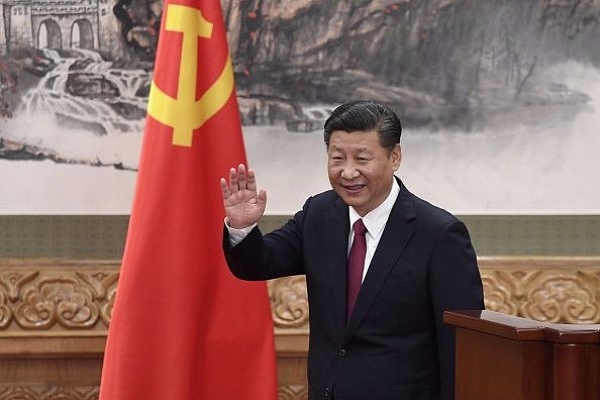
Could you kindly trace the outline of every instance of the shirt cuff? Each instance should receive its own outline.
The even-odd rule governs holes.
[[[235,246],[241,242],[241,241],[259,224],[255,223],[247,227],[245,227],[240,229],[234,228],[229,225],[228,217],[225,217],[224,222],[229,235],[230,245]]]

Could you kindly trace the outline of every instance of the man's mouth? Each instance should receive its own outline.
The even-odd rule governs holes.
[[[355,194],[361,191],[367,185],[361,184],[356,184],[352,185],[343,185],[344,189],[351,194]]]

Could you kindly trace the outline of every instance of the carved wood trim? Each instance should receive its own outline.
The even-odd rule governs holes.
[[[0,400],[13,399],[37,400],[56,398],[67,400],[97,400],[100,368],[107,330],[116,293],[120,264],[119,260],[4,259],[0,259]],[[480,257],[479,266],[484,284],[486,309],[543,321],[563,323],[600,323],[600,257]],[[307,399],[306,372],[306,353],[308,346],[308,302],[304,277],[288,277],[268,282],[274,324],[279,376],[279,400],[303,400]],[[48,362],[63,362],[61,369],[82,371],[78,379],[66,381],[60,377],[48,378],[58,368],[48,367]],[[15,371],[26,371],[26,377],[15,378]]]
[[[588,257],[522,258],[501,258],[480,258],[479,262],[484,288],[486,309],[541,321],[557,323],[574,323],[595,324],[600,322],[600,259]]]
[[[83,332],[105,333],[109,323],[116,293],[120,262],[115,260],[4,259],[0,259],[0,334],[35,332],[39,335],[61,336],[67,331],[79,337]],[[480,257],[479,265],[484,283],[486,307],[491,310],[543,321],[567,323],[600,323],[600,257]],[[269,281],[268,286],[276,335],[287,339],[278,341],[284,347],[287,342],[304,343],[302,337],[308,333],[308,303],[304,277],[298,276]],[[299,350],[298,344],[287,346],[286,351]]]
[[[110,318],[116,292],[120,263],[115,261],[29,259],[0,259],[0,333],[6,336],[7,332],[22,332],[27,331],[57,335],[64,331],[87,332],[91,331],[106,332]]]

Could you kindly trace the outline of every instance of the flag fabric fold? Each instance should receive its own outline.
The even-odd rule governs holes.
[[[272,317],[265,282],[242,282],[233,277],[226,266],[221,249],[223,210],[219,179],[226,176],[230,167],[246,162],[241,126],[225,29],[219,0],[165,0],[163,14],[132,208],[114,307],[112,312],[104,358],[99,400],[276,400],[277,385]]]

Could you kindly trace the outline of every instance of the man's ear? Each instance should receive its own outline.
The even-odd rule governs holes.
[[[392,154],[391,154],[393,162],[393,166],[394,172],[398,170],[400,166],[402,158],[402,153],[400,144],[396,144],[392,151]]]

